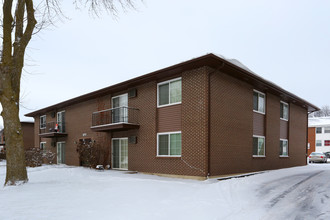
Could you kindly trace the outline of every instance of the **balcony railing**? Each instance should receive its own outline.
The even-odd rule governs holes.
[[[117,130],[121,130],[140,127],[139,126],[138,119],[138,114],[139,110],[135,108],[127,107],[118,107],[116,108],[108,109],[92,113],[92,129],[98,131]]]
[[[39,136],[46,137],[67,136],[66,135],[66,126],[64,122],[51,122],[43,124],[39,130]]]

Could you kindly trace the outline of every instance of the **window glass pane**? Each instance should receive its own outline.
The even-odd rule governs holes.
[[[325,127],[324,129],[324,133],[330,133],[330,127]]]
[[[168,144],[169,144],[168,140],[169,136],[167,134],[165,135],[159,135],[158,139],[159,143],[157,144],[159,144],[158,149],[158,155],[169,155],[169,151]]]
[[[254,92],[253,95],[253,110],[258,111],[258,93]]]
[[[127,169],[128,167],[128,139],[120,139],[120,168],[123,169]]]
[[[257,137],[253,137],[253,155],[258,155],[258,138]]]
[[[171,134],[170,137],[170,155],[181,155],[181,135],[180,133],[178,134]]]
[[[316,146],[322,146],[322,140],[316,140]]]
[[[287,156],[288,154],[288,142],[285,140],[281,140],[280,143],[281,148],[280,151],[281,151],[280,154],[282,156]]]
[[[258,110],[259,112],[263,112],[264,114],[265,110],[265,106],[264,95],[260,94],[259,93],[258,103],[259,107],[258,105]]]
[[[119,152],[120,150],[120,140],[116,139],[117,140],[113,140],[112,153],[112,168],[120,168],[119,164],[120,164]]]
[[[324,146],[330,146],[330,140],[325,140],[324,142]]]
[[[284,107],[283,109],[284,104],[282,103],[280,103],[280,118],[284,118]]]
[[[262,138],[258,138],[258,155],[265,155],[264,150],[264,139]]]
[[[289,112],[288,105],[284,104],[286,105],[283,105],[283,118],[287,120],[288,120],[288,116]]]
[[[322,127],[317,127],[316,129],[316,133],[322,133]]]
[[[167,83],[168,84],[159,85],[159,92],[158,96],[159,100],[159,105],[162,105],[169,104],[169,84]]]
[[[171,82],[170,85],[170,103],[174,103],[181,102],[181,80],[176,80],[178,81]]]
[[[283,119],[288,120],[288,116],[289,112],[288,113],[289,108],[288,110],[288,105],[284,103],[280,103],[280,118]]]

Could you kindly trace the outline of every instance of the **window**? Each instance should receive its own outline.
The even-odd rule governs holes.
[[[325,140],[324,142],[324,146],[330,146],[330,140]]]
[[[182,94],[182,92],[181,78],[177,78],[169,81],[163,82],[158,84],[158,107],[163,106],[182,103],[181,102]]]
[[[330,133],[330,127],[325,127],[324,129],[324,133]]]
[[[288,140],[286,139],[280,139],[280,156],[284,157],[288,156]]]
[[[46,127],[46,115],[42,115],[44,116],[40,116],[40,129],[45,129]]]
[[[322,127],[316,127],[316,133],[318,134],[322,133]]]
[[[280,117],[282,120],[286,120],[287,121],[289,117],[289,105],[286,103],[281,101],[280,104]]]
[[[46,142],[40,142],[40,149],[41,151],[45,151],[46,149]]]
[[[265,94],[258,91],[254,90],[253,95],[253,109],[255,112],[259,112],[260,113],[265,114]]]
[[[264,157],[265,155],[265,137],[261,136],[253,136],[253,156],[256,157]]]
[[[181,156],[181,132],[172,132],[170,133],[159,133],[158,136],[158,143],[157,156]]]
[[[322,140],[316,140],[316,146],[322,146]]]

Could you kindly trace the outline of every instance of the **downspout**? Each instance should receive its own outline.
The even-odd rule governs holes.
[[[211,124],[210,126],[211,118],[211,74],[218,72],[221,69],[225,66],[225,62],[222,62],[221,66],[217,67],[218,68],[213,71],[208,73],[208,150],[207,167],[207,178],[211,177],[210,176],[210,163],[211,165],[210,154],[211,135],[210,130],[211,132]]]

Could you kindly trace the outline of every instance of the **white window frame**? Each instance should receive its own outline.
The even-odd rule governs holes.
[[[282,154],[278,156],[283,157],[289,157],[289,144],[288,139],[280,139],[280,144],[282,140],[283,143],[284,141],[287,142],[287,155],[284,155]],[[279,145],[282,147],[284,146]],[[282,151],[283,153],[283,148]]]
[[[266,112],[266,94],[257,90],[253,89],[255,90],[252,91],[258,93],[258,101],[259,99],[259,96],[260,94],[264,96],[264,112],[260,111],[259,110],[259,101],[258,102],[258,110],[254,110],[253,108],[253,111],[257,113],[264,114],[265,116]]]
[[[253,157],[266,157],[266,145],[265,136],[253,135],[253,138],[263,138],[264,140],[264,155],[253,155]]]
[[[323,145],[323,141],[321,140],[316,140],[315,142],[315,146],[318,147],[322,147]],[[317,145],[318,142],[322,144],[321,145]]]
[[[40,117],[39,125],[40,129],[45,129],[46,127],[46,115],[44,115],[40,116]],[[41,119],[42,120],[41,118],[45,118],[44,119],[44,124],[41,123]]]
[[[163,132],[157,133],[157,157],[181,157],[182,153],[182,132],[180,131],[177,131],[173,132]],[[170,155],[170,135],[172,134],[181,134],[181,154],[179,155]],[[162,135],[169,135],[168,147],[169,151],[169,155],[159,155],[159,136]]]
[[[329,126],[326,126],[326,128],[325,126],[323,130],[325,134],[329,134],[330,132],[330,128]],[[327,132],[325,131],[329,131],[329,132]]]
[[[289,121],[289,111],[290,111],[289,108],[289,104],[283,101],[280,101],[281,104],[282,102],[282,104],[287,106],[288,111],[287,116],[288,118],[282,118],[280,115],[280,119],[285,121]],[[284,110],[283,111],[284,113]]]
[[[323,132],[323,128],[321,127],[316,127],[315,129],[315,133],[318,134],[322,134]],[[321,129],[321,133],[319,133],[317,132],[317,128],[320,128]]]
[[[161,82],[157,84],[157,106],[158,108],[163,107],[174,105],[181,104],[182,102],[182,77],[178,77],[178,78],[173,79]],[[181,80],[181,100],[180,102],[170,103],[170,100],[169,101],[169,104],[167,104],[159,105],[159,86],[165,84],[169,83],[169,93],[170,93],[170,85],[171,85],[170,83],[174,81],[179,81],[177,80]],[[170,99],[170,95],[169,96],[169,100]]]

